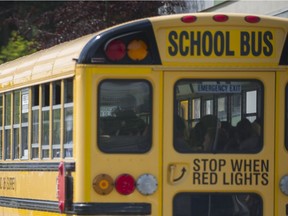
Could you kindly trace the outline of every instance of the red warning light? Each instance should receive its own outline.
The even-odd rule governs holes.
[[[197,19],[197,17],[196,16],[188,15],[187,16],[183,16],[181,19],[182,22],[187,23],[192,23],[196,21]]]
[[[131,175],[127,174],[123,174],[119,176],[118,176],[115,182],[115,187],[117,191],[118,192],[123,195],[128,195],[134,192],[135,188],[135,181],[133,177]]]
[[[246,22],[251,23],[256,23],[260,22],[261,18],[260,20],[260,17],[251,15],[249,16],[245,16],[245,18],[244,18]]]
[[[214,21],[219,22],[225,22],[230,18],[226,15],[222,14],[217,14],[219,15],[214,15],[213,18]]]

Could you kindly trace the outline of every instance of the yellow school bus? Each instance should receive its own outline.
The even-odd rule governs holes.
[[[0,215],[6,216],[65,215],[138,215],[171,216],[275,216],[288,215],[288,62],[288,20],[280,18],[242,14],[197,13],[155,17],[138,20],[120,25],[0,65]]]

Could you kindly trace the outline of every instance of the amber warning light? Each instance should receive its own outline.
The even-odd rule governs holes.
[[[95,177],[93,181],[93,187],[96,193],[103,195],[107,195],[107,194],[111,193],[114,187],[113,181],[112,177],[106,174],[100,174]]]

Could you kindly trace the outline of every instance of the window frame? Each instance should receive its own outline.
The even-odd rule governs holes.
[[[174,101],[173,108],[173,144],[175,151],[185,154],[202,154],[206,153],[235,154],[245,154],[249,153],[256,154],[261,152],[264,147],[263,133],[264,121],[264,95],[265,91],[263,82],[261,80],[253,79],[221,79],[217,78],[213,79],[201,79],[185,78],[177,80],[174,85],[173,100]],[[241,89],[241,93],[236,94],[234,93],[225,93],[227,94],[219,93],[209,93],[211,94],[204,97],[201,94],[197,95],[196,93],[195,97],[191,97],[193,90],[192,83],[211,82],[223,82],[227,83],[232,82],[248,82],[257,84],[258,88],[256,113],[251,113],[257,116],[257,114],[261,116],[262,123],[261,128],[261,135],[259,138],[260,143],[258,148],[253,151],[220,151],[216,150],[206,151],[196,151],[188,150],[187,147],[182,148],[177,148],[175,144],[176,140],[175,135],[175,122],[179,122],[179,120],[175,119],[178,114],[177,111],[178,107],[177,103],[185,99],[183,96],[175,97],[179,91],[178,86],[182,86],[185,82],[191,87],[189,98],[191,104],[193,99],[200,99],[200,118],[204,116],[204,105],[208,98],[213,100],[213,115],[216,115],[219,121],[218,114],[218,99],[225,97],[226,103],[225,109],[228,109],[226,113],[228,122],[232,123],[232,119],[230,117],[232,109],[229,104],[233,101],[230,99],[236,95],[241,95],[241,117],[240,119],[249,117],[252,114],[246,114],[246,103],[247,102],[243,103],[243,94],[246,98],[247,89]],[[187,123],[188,127],[192,127],[194,125],[195,119],[193,119],[192,115],[194,114],[190,113],[191,119],[189,119]],[[192,113],[192,108],[188,111]],[[257,88],[253,88],[254,91]],[[251,91],[252,88],[248,90]],[[192,121],[192,124],[189,122]]]
[[[97,146],[100,151],[104,153],[115,154],[143,154],[149,152],[152,147],[152,136],[153,116],[153,89],[152,85],[150,81],[145,79],[118,79],[114,78],[116,79],[108,79],[100,80],[102,81],[98,84],[97,91],[97,142]],[[146,147],[142,149],[140,148],[137,150],[129,150],[131,151],[125,150],[118,151],[116,150],[109,150],[105,149],[101,143],[101,136],[100,138],[101,130],[101,125],[100,121],[101,117],[101,112],[100,108],[101,104],[101,91],[102,93],[101,86],[106,82],[112,82],[119,83],[123,84],[128,82],[132,83],[141,82],[146,84],[148,89],[149,89],[148,99],[150,104],[149,111],[150,115],[150,119],[148,127],[148,135],[147,135],[149,146]],[[133,137],[137,137],[139,136],[135,136]]]
[[[0,119],[0,161],[32,160],[37,161],[46,160],[73,159],[73,133],[74,91],[74,76],[68,78],[60,79],[8,91],[0,94]],[[66,130],[66,120],[65,111],[69,116],[69,128],[72,128],[69,135],[69,143],[64,143]],[[57,129],[53,126],[55,111],[57,112]],[[49,136],[49,141],[43,144],[43,138],[44,134]],[[55,134],[57,134],[57,143],[53,143]],[[43,121],[46,125],[46,131],[43,131]],[[53,87],[57,85],[57,90]]]

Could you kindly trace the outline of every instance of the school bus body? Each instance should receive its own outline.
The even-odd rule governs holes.
[[[4,110],[1,114],[1,120],[0,203],[0,215],[151,215],[156,216],[213,215],[249,214],[253,216],[287,215],[288,197],[280,190],[285,190],[286,181],[284,177],[288,172],[285,162],[287,157],[286,124],[286,110],[288,74],[288,27],[286,19],[230,14],[184,14],[151,18],[125,24],[57,46],[0,66],[0,100]],[[214,113],[223,122],[229,121],[236,129],[239,118],[255,119],[261,116],[260,144],[251,150],[238,148],[230,151],[215,149],[206,150],[201,146],[193,147],[190,134],[203,117]],[[16,97],[13,92],[29,88],[29,94],[23,93],[20,102],[21,116],[27,113],[23,108],[28,103],[28,145],[27,150],[19,141],[19,157],[15,156],[15,129],[19,128],[13,120],[7,126],[5,116],[7,109],[13,117],[13,107],[17,107],[17,103],[10,103],[12,108],[7,107],[6,95],[12,94],[12,102]],[[145,120],[150,135],[118,135],[119,131],[114,131],[114,125],[124,125],[128,122],[116,122],[117,111],[127,111],[131,100],[122,104],[126,94],[136,97],[137,106],[137,116]],[[127,53],[123,59],[119,53],[110,60],[105,52],[114,40],[133,40],[134,34],[136,39],[145,41],[148,55],[144,60],[140,59],[143,49],[135,56]],[[65,109],[72,106],[70,102],[66,103],[66,80],[73,81],[73,154],[69,156],[70,147],[65,148],[66,130]],[[177,145],[177,114],[185,120],[185,133],[190,139]],[[54,138],[53,109],[60,109],[59,147],[53,143]],[[33,112],[39,106],[39,145],[33,143]],[[45,146],[45,112],[49,108],[49,144]],[[62,90],[60,103],[55,104],[57,89],[53,86],[59,81]],[[33,103],[34,87],[39,85],[39,105]],[[45,106],[45,85],[49,83],[49,105]],[[129,177],[119,189],[119,177]],[[143,179],[147,181],[143,187],[139,187]],[[11,128],[10,139],[5,133]],[[25,132],[22,128],[19,137]],[[132,136],[132,147],[129,140]],[[30,99],[24,100],[23,95]],[[102,128],[109,129],[106,133]]]

